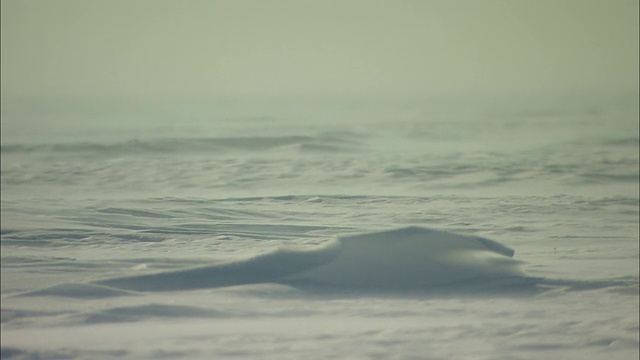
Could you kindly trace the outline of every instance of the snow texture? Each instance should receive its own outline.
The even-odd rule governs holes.
[[[619,102],[559,103],[537,107],[529,98],[521,110],[500,106],[484,112],[454,100],[452,108],[437,112],[433,101],[360,113],[343,105],[333,112],[287,111],[244,116],[255,108],[226,109],[223,117],[214,107],[200,120],[125,122],[115,126],[89,118],[74,128],[59,129],[58,137],[40,128],[40,136],[14,138],[3,132],[1,220],[2,359],[496,359],[637,359],[639,348],[638,242],[639,198],[637,110],[630,110]]]
[[[484,238],[464,236],[433,230],[415,227],[411,227],[390,231],[343,237],[320,247],[299,251],[283,249],[244,260],[217,265],[184,270],[98,281],[97,284],[138,291],[158,291],[198,289],[268,282],[285,282],[290,281],[309,282],[346,287],[363,287],[377,289],[419,289],[451,283],[472,282],[521,276],[517,261],[512,260],[513,250],[498,243]]]

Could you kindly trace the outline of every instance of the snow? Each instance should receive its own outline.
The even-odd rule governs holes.
[[[488,119],[473,113],[459,115],[460,119],[412,118],[342,122],[298,122],[270,115],[266,121],[214,122],[166,132],[155,129],[112,129],[107,139],[100,129],[58,139],[3,142],[1,183],[2,359],[183,358],[348,359],[637,359],[640,346],[638,314],[638,124],[616,108],[596,113],[550,112],[536,117],[505,113]]]
[[[313,283],[351,288],[394,289],[424,289],[434,286],[453,283],[470,282],[476,283],[484,280],[510,278],[523,276],[518,268],[519,263],[511,259],[513,250],[487,239],[459,235],[417,227],[411,227],[390,231],[343,237],[320,246],[303,250],[282,249],[248,259],[211,266],[97,281],[97,284],[138,291],[160,291],[197,289],[269,282],[284,282]],[[94,296],[89,294],[108,292],[107,288],[88,286],[86,295],[81,293],[75,296]],[[57,287],[65,296],[69,290],[75,293],[78,288]],[[53,288],[36,292],[54,295]]]

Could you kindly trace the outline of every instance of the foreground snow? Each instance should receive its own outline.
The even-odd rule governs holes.
[[[603,279],[528,277],[521,272],[522,262],[511,259],[512,249],[487,239],[413,227],[346,237],[319,245],[299,245],[296,250],[280,250],[250,258],[206,266],[174,265],[185,270],[152,270],[163,264],[161,258],[146,258],[146,266],[131,266],[127,275],[104,281],[104,271],[96,268],[87,280],[65,282],[52,286],[40,285],[40,289],[3,295],[2,358],[131,358],[243,358],[292,359],[311,356],[315,358],[459,358],[492,359],[501,358],[630,359],[638,354],[637,319],[638,282],[632,271],[626,276]],[[522,257],[532,257],[528,269],[549,268],[555,261],[571,262],[565,255],[542,253],[538,250]],[[73,264],[63,261],[53,266],[60,271]],[[281,274],[303,274],[295,281]],[[246,285],[219,282],[231,279]],[[580,267],[579,255],[572,260]],[[268,281],[286,278],[279,284]],[[150,275],[134,275],[144,271]]]
[[[326,124],[286,123],[269,120],[268,131],[258,122],[215,123],[230,128],[175,137],[149,136],[132,139],[128,128],[117,139],[38,141],[2,145],[1,255],[2,287],[2,359],[156,359],[161,358],[228,359],[638,359],[638,151],[637,120],[605,123],[599,115],[552,113],[547,117],[501,118],[464,122],[426,118],[328,129]]]

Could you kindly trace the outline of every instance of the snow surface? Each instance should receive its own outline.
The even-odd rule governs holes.
[[[636,359],[638,355],[638,115],[608,103],[595,112],[580,107],[546,108],[542,111],[443,113],[393,111],[370,118],[339,111],[326,118],[300,121],[276,114],[248,118],[210,119],[167,128],[132,124],[114,129],[107,124],[86,126],[56,138],[3,138],[1,183],[2,359],[186,358],[191,359],[336,359]]]
[[[324,245],[302,250],[282,249],[248,259],[216,265],[183,270],[103,280],[96,283],[107,287],[87,287],[87,293],[108,293],[111,287],[140,291],[161,291],[186,290],[271,282],[330,285],[351,288],[367,288],[380,290],[397,289],[425,289],[439,285],[469,282],[476,284],[483,281],[519,277],[524,275],[518,271],[518,262],[512,260],[513,250],[487,239],[464,236],[416,227],[410,227],[397,230],[343,237]],[[75,294],[79,288],[54,287],[66,296],[69,290]],[[35,293],[51,295],[56,294],[53,289],[43,289]],[[87,296],[81,292],[75,296]]]

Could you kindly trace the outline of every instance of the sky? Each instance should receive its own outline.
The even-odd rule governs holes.
[[[59,98],[80,99],[107,98],[157,100],[170,98],[205,99],[221,97],[306,95],[311,96],[350,96],[423,94],[599,91],[604,92],[636,91],[638,84],[638,0],[235,0],[2,0],[1,18],[2,76],[1,87],[3,100],[15,98]]]

